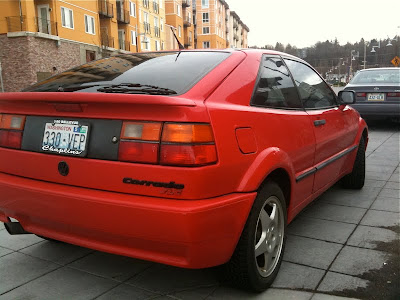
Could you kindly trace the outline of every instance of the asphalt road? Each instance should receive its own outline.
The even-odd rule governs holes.
[[[330,189],[301,213],[288,227],[288,235],[283,265],[272,287],[262,294],[252,294],[219,284],[214,270],[186,270],[109,254],[66,244],[46,241],[33,235],[10,236],[4,229],[0,229],[0,300],[7,299],[301,299],[325,300],[342,299],[334,296],[384,300],[397,299],[400,294],[399,217],[400,197],[399,158],[399,125],[391,123],[376,122],[370,124],[370,138],[367,151],[366,184],[362,191],[346,190],[337,185]]]

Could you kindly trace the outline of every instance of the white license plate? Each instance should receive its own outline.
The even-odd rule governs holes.
[[[59,122],[51,123],[46,123],[45,126],[42,143],[42,151],[44,152],[60,154],[66,155],[81,156],[85,156],[86,152],[88,137],[89,126],[80,124],[76,121],[70,121],[56,120]]]
[[[370,101],[384,101],[384,94],[382,93],[370,93],[368,94],[367,95],[367,100]]]

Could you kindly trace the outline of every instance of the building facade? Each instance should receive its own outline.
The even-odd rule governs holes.
[[[32,84],[73,67],[97,59],[121,53],[179,49],[173,32],[186,49],[205,48],[223,49],[229,47],[247,47],[247,27],[234,12],[230,12],[229,6],[225,0],[0,0],[0,78],[4,92],[19,91]]]
[[[6,92],[18,91],[36,82],[80,64],[100,58],[120,53],[163,50],[165,46],[165,11],[164,0],[46,0],[1,0],[0,5],[0,62],[3,85]]]

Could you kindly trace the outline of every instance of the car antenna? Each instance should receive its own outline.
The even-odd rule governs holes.
[[[173,34],[179,46],[179,50],[183,50],[185,49],[183,45],[181,44],[174,31],[172,26],[170,27]]]

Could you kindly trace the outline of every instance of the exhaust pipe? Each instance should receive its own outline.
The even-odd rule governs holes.
[[[25,231],[21,224],[18,222],[5,222],[4,225],[7,231],[10,235],[28,234],[32,234],[29,232]]]

